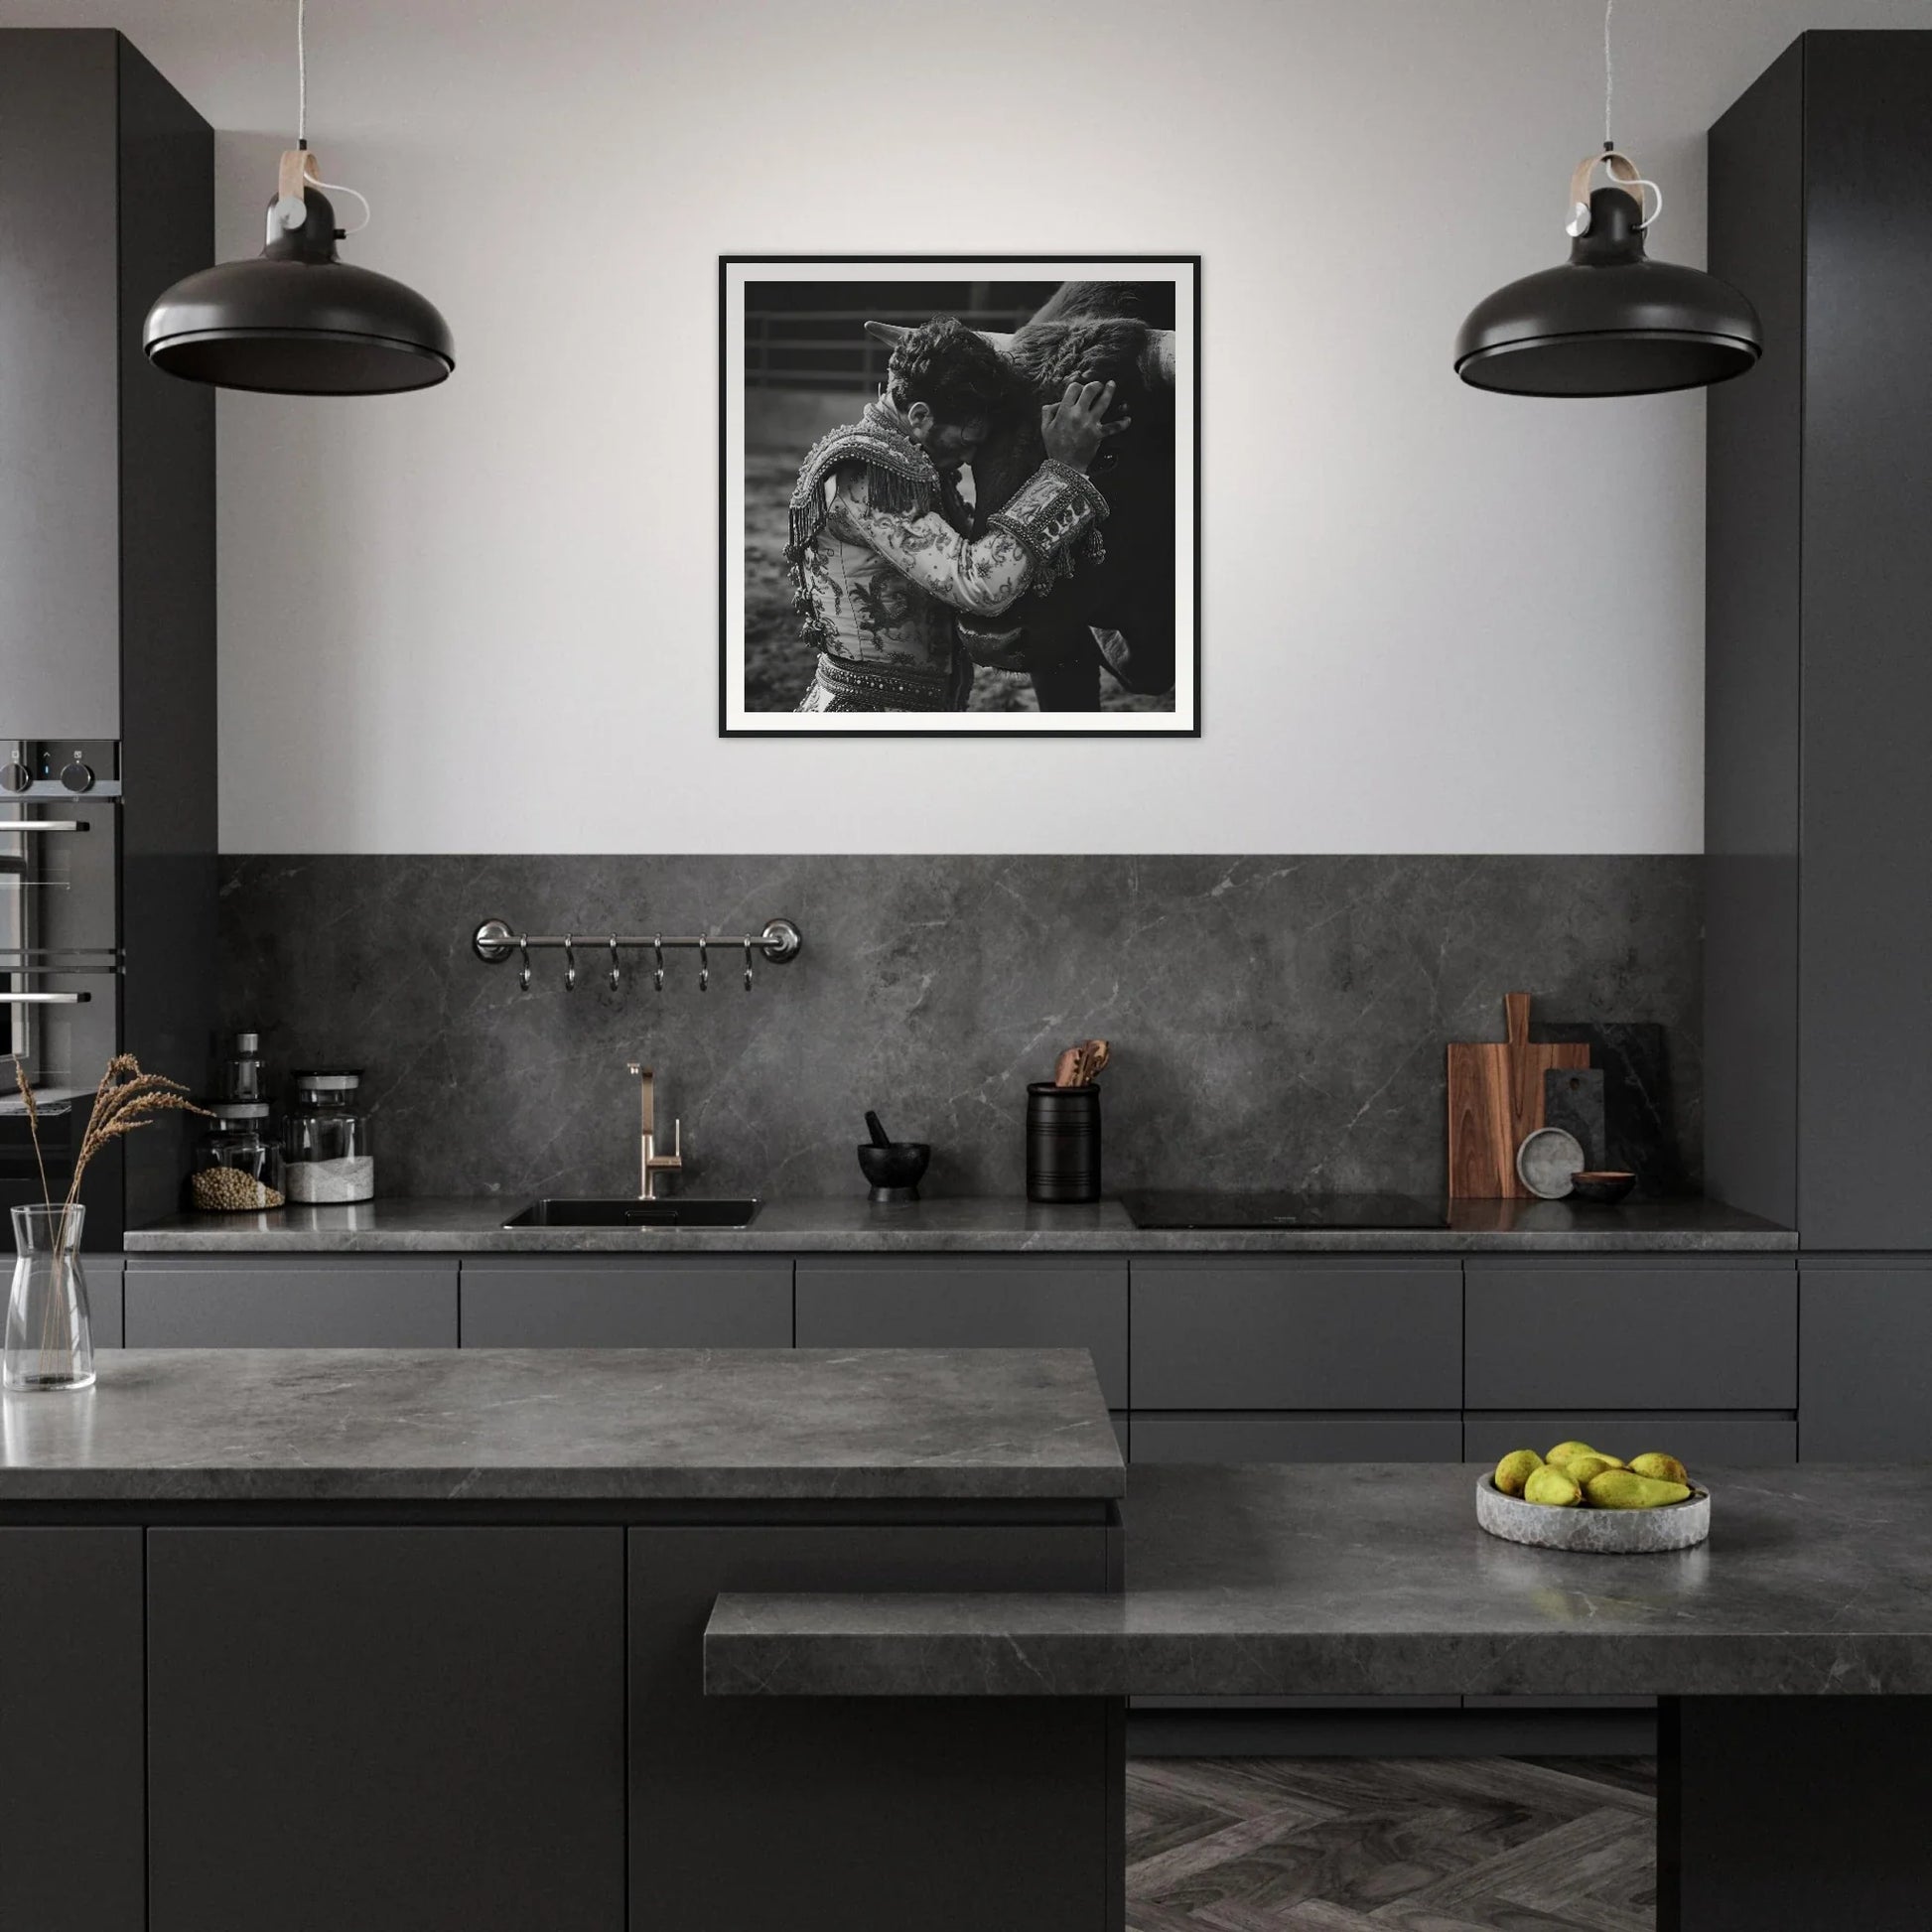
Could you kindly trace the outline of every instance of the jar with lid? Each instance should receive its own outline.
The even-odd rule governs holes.
[[[189,1204],[202,1211],[246,1211],[279,1208],[285,1204],[281,1144],[269,1126],[270,1107],[265,1101],[234,1101],[217,1098],[207,1104],[212,1118],[197,1147],[188,1185]]]
[[[263,1074],[259,1033],[246,1031],[223,1035],[218,1049],[215,1073],[215,1096],[222,1101],[248,1102],[267,1101],[268,1093]]]
[[[360,1069],[317,1068],[295,1071],[292,1076],[295,1099],[284,1126],[285,1185],[291,1201],[324,1204],[363,1201],[375,1196],[375,1179],[369,1120],[358,1108]]]

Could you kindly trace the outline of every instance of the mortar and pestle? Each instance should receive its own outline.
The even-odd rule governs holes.
[[[931,1149],[929,1143],[896,1142],[888,1135],[876,1111],[868,1110],[865,1117],[871,1140],[856,1147],[861,1170],[870,1183],[870,1199],[875,1203],[893,1204],[916,1201],[919,1197],[917,1184],[929,1163]]]

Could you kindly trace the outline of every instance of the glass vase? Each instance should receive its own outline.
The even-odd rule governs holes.
[[[17,1254],[6,1322],[3,1368],[0,1377],[7,1392],[81,1390],[92,1386],[95,1380],[88,1298],[79,1253],[85,1210],[80,1206],[26,1205],[11,1209]]]

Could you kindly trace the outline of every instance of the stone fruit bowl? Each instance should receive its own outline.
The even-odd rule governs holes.
[[[1647,1508],[1615,1509],[1553,1506],[1528,1502],[1497,1489],[1492,1474],[1484,1473],[1476,1486],[1476,1511],[1479,1527],[1498,1538],[1542,1548],[1600,1554],[1638,1554],[1682,1550],[1704,1543],[1710,1532],[1710,1492],[1694,1483],[1688,1500]]]

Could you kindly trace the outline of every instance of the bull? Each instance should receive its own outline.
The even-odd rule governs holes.
[[[1115,409],[1131,416],[1131,427],[1108,441],[1091,471],[1111,509],[1104,527],[1105,562],[1085,565],[1043,597],[1029,596],[999,618],[959,618],[960,636],[977,661],[1029,670],[1040,711],[1097,711],[1103,664],[1126,690],[1155,696],[1173,689],[1175,664],[1175,425],[1173,333],[1149,322],[1173,301],[1173,285],[1067,281],[1017,333],[987,335],[1014,373],[1014,402],[1000,416],[973,464],[976,534],[1043,460],[1039,409],[1060,397],[1071,379],[1115,381]],[[895,344],[907,333],[891,325],[868,323],[868,334]]]

